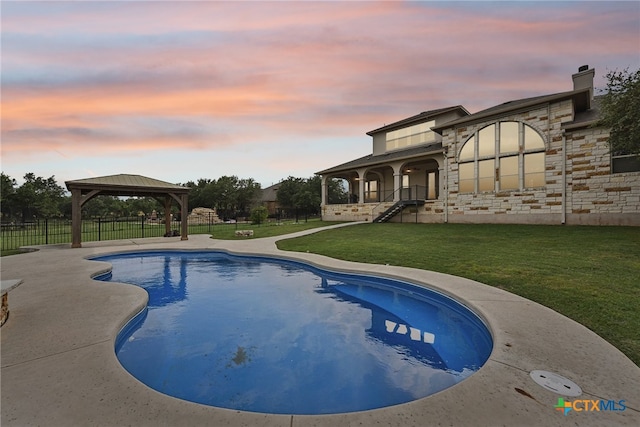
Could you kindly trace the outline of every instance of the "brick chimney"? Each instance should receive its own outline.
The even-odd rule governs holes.
[[[595,72],[594,68],[590,69],[588,65],[584,65],[579,68],[578,73],[572,75],[574,90],[587,89],[587,87],[590,91],[590,99],[593,99],[593,94],[594,90],[593,87],[593,83]]]

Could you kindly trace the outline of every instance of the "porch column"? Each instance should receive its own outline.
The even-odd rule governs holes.
[[[445,168],[443,167],[439,167],[438,170],[438,178],[437,176],[438,182],[437,181],[438,187],[438,194],[437,192],[438,197],[436,198],[440,199],[445,193],[446,189],[446,183],[445,183],[447,176],[445,172]]]
[[[327,203],[327,182],[326,184],[327,177],[323,175],[321,178],[321,206],[325,206]]]
[[[401,199],[402,177],[402,164],[396,164],[392,165],[394,173],[393,174],[394,178],[394,182],[393,203],[397,202]]]
[[[357,171],[359,178],[359,196],[358,203],[364,203],[365,197],[365,179],[366,171],[365,169],[361,169]]]

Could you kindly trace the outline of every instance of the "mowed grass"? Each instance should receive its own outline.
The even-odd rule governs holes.
[[[283,250],[315,253],[351,261],[412,267],[461,276],[500,288],[540,303],[586,326],[618,348],[640,366],[640,227],[600,227],[521,225],[413,224],[366,224],[324,231],[310,235],[278,242],[278,247]]]
[[[263,224],[237,223],[217,223],[209,225],[188,224],[188,234],[210,234],[217,239],[246,239],[248,238],[235,236],[236,230],[254,230],[254,238],[268,237],[296,232],[338,223],[339,222],[323,222],[317,218],[311,218],[307,220],[301,219],[297,223],[294,219],[277,222],[270,221]],[[18,248],[22,246],[67,243],[72,243],[71,226],[70,221],[51,221],[51,225],[46,229],[48,235],[45,236],[44,220],[41,227],[34,227],[24,230],[20,229],[3,231],[0,235],[2,246],[1,257],[23,252]],[[140,220],[128,221],[104,221],[99,225],[96,221],[84,220],[83,225],[82,242],[141,238],[146,237],[162,237],[166,231],[163,223],[157,223],[142,225]],[[173,223],[172,230],[180,231],[180,224]]]

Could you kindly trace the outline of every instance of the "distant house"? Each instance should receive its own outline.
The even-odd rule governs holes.
[[[640,163],[635,156],[611,155],[608,144],[609,129],[594,126],[598,117],[598,98],[593,95],[594,70],[584,66],[573,77],[573,90],[559,93],[511,101],[471,114],[462,105],[427,111],[369,132],[374,146],[371,154],[318,172],[322,177],[322,216],[324,220],[420,222],[568,224],[640,225]],[[344,179],[348,183],[352,204],[328,204],[326,181],[332,178]]]
[[[261,190],[260,204],[267,208],[268,213],[270,217],[277,216],[280,211],[280,207],[277,201],[277,191],[281,183],[278,183]]]

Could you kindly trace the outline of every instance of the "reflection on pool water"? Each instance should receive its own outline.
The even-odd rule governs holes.
[[[96,279],[136,284],[148,290],[149,307],[122,330],[116,342],[116,353],[124,368],[149,387],[171,396],[207,405],[255,412],[289,414],[326,414],[366,410],[403,403],[427,396],[458,383],[480,368],[488,358],[492,348],[491,336],[483,322],[467,308],[440,293],[392,279],[326,271],[302,263],[271,258],[232,255],[220,252],[165,251],[120,254],[93,258],[112,263],[113,271]]]

